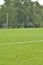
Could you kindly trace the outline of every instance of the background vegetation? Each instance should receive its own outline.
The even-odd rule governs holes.
[[[0,27],[9,28],[18,28],[21,27],[19,28],[30,27],[43,27],[43,6],[42,6],[36,1],[37,2],[33,2],[30,0],[3,0],[5,1],[4,5],[1,5],[0,8]]]

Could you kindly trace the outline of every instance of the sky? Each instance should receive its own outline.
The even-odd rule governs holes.
[[[43,5],[43,0],[39,0],[38,1],[40,5]],[[0,5],[3,5],[4,4],[4,0],[0,0]],[[38,0],[36,0],[30,0],[34,2]]]
[[[38,1],[40,5],[43,5],[43,0],[39,0]],[[32,0],[34,2],[38,0],[36,0]]]

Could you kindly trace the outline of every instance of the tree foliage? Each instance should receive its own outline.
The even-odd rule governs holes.
[[[31,2],[31,0],[4,0],[5,2],[5,4],[0,6],[0,23],[3,24],[1,23],[5,24],[3,23],[7,24],[7,18],[8,16],[8,26],[11,26],[9,25],[13,26],[19,24],[30,24],[28,23],[36,24],[36,22],[39,22],[39,23],[42,22],[43,20],[43,10],[42,12],[43,8],[43,7],[41,7],[37,1],[35,2]],[[7,15],[7,14],[8,14],[9,15]],[[38,23],[37,23],[37,24],[38,24]]]

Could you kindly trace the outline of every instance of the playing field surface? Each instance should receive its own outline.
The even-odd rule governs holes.
[[[43,28],[25,28],[27,29],[22,28],[20,29],[0,29],[0,65],[43,65]]]

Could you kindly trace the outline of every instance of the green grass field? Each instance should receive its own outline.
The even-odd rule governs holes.
[[[43,28],[31,28],[27,29],[29,28],[26,29],[22,28],[24,29],[20,28],[22,29],[0,29],[0,65],[43,65]]]

